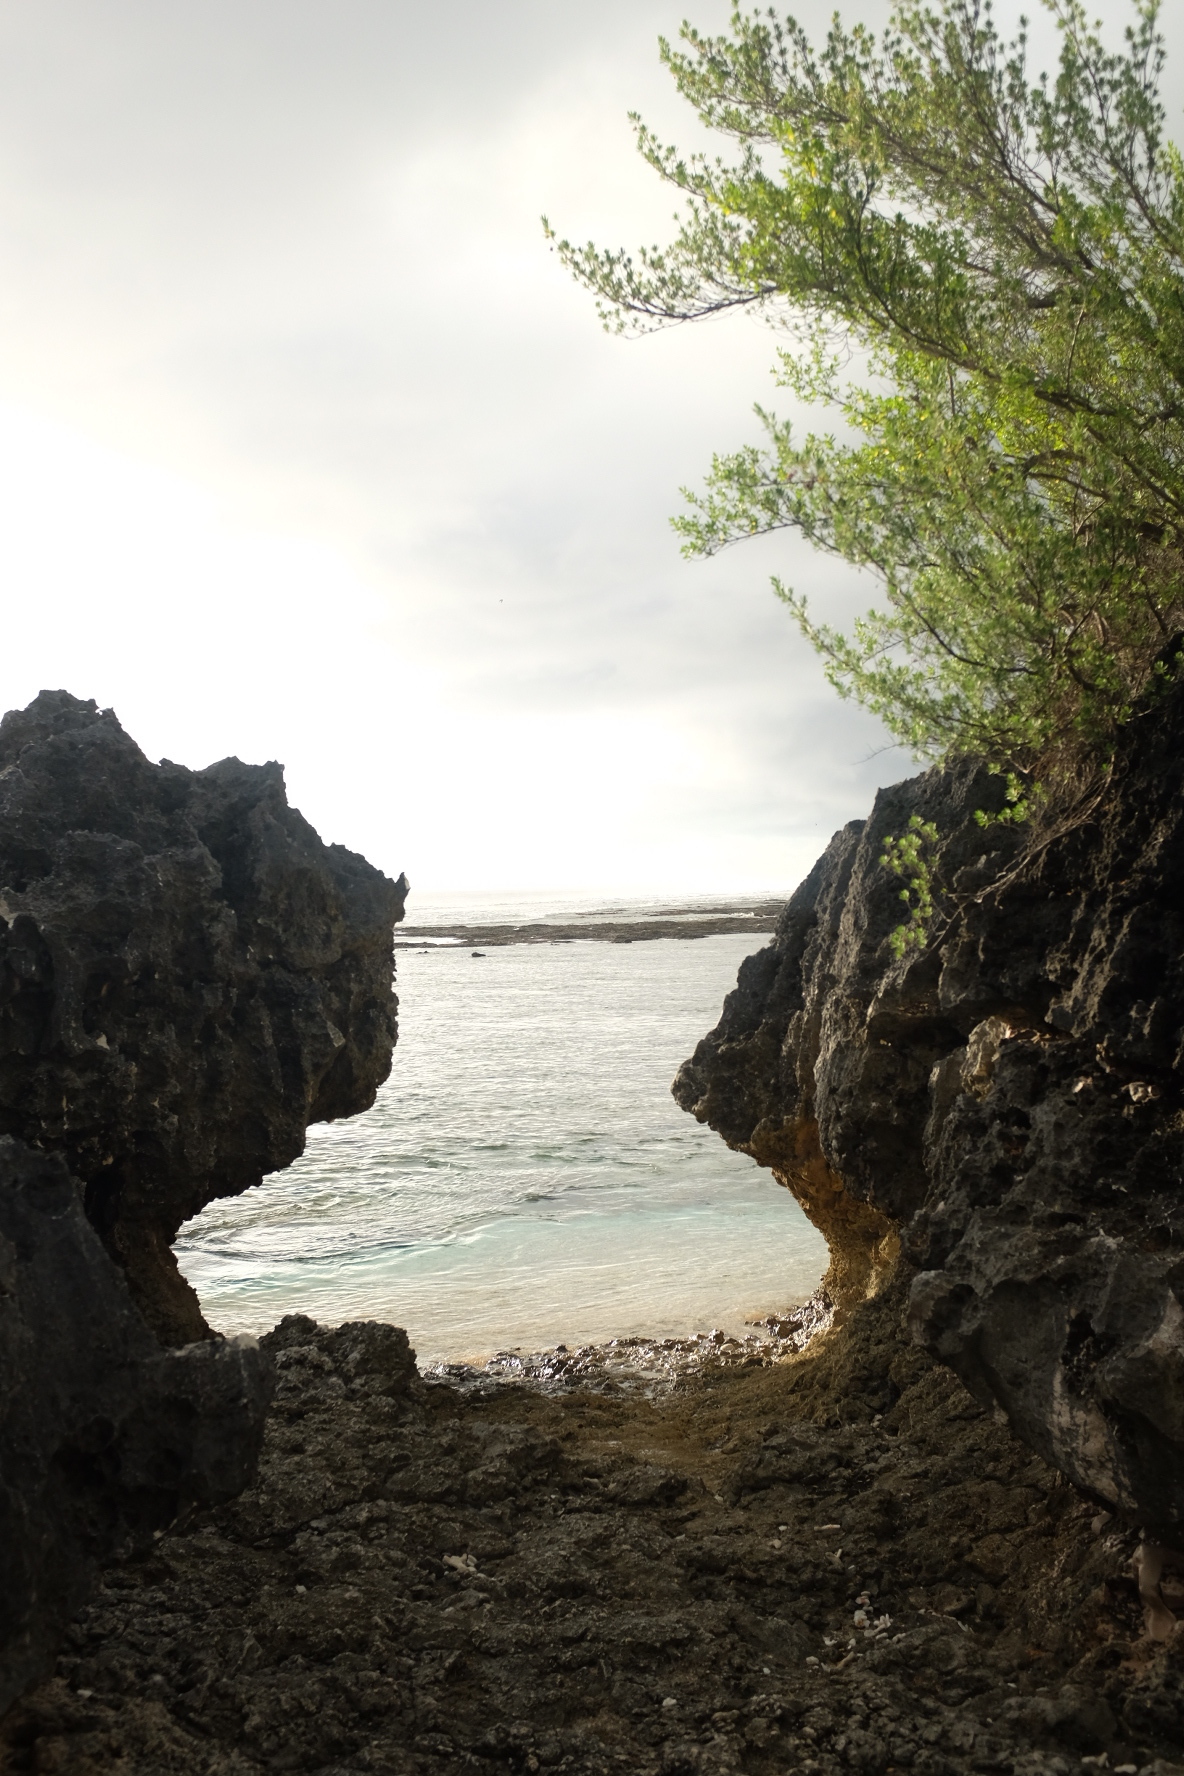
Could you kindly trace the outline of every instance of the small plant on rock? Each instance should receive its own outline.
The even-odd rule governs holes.
[[[903,835],[886,837],[879,863],[905,882],[898,895],[908,910],[908,917],[890,933],[889,942],[893,955],[899,960],[909,949],[924,947],[934,910],[933,879],[932,865],[939,839],[937,827],[913,814]]]

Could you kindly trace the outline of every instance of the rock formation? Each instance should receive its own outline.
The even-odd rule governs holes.
[[[840,1340],[820,1341],[795,1362],[704,1364],[663,1384],[646,1365],[629,1377],[620,1348],[585,1353],[580,1371],[499,1382],[489,1370],[417,1379],[403,1333],[365,1322],[329,1330],[293,1315],[261,1341],[275,1353],[278,1381],[256,1482],[227,1506],[195,1509],[137,1562],[108,1572],[72,1625],[55,1671],[0,1722],[0,1769],[67,1776],[459,1776],[888,1776],[1099,1776],[1108,1771],[1183,1776],[1184,1676],[1181,1642],[1140,1646],[1140,1597],[1128,1567],[1134,1539],[1061,1480],[915,1346],[892,1352],[899,1397],[884,1412],[856,1375],[836,1376],[833,1347],[883,1310],[880,1297],[855,1311]]]
[[[214,1197],[238,1193],[299,1155],[308,1123],[365,1110],[389,1070],[395,1031],[392,936],[407,891],[340,846],[326,846],[285,799],[281,767],[225,761],[200,772],[148,761],[108,712],[59,692],[47,692],[0,723],[0,1591],[0,1709],[42,1667],[101,1559],[139,1550],[186,1506],[232,1498],[252,1475],[271,1388],[271,1361],[253,1339],[225,1341],[212,1335],[169,1250],[179,1225]]]
[[[148,760],[109,712],[60,692],[44,692],[27,708],[0,721],[0,1132],[61,1155],[84,1185],[86,1215],[125,1274],[140,1311],[164,1344],[184,1344],[209,1332],[169,1249],[180,1225],[216,1197],[238,1194],[301,1154],[307,1125],[368,1109],[390,1066],[397,1002],[392,993],[392,936],[407,890],[340,845],[326,845],[286,799],[280,765],[249,766],[231,758],[200,772]]]
[[[843,828],[787,906],[771,946],[746,961],[718,1025],[680,1071],[673,1090],[680,1104],[775,1172],[831,1242],[831,1290],[847,1308],[903,1274],[910,1279],[913,1333],[955,1370],[980,1401],[1003,1407],[1017,1435],[1091,1493],[1171,1542],[1184,1535],[1184,1128],[1181,1113],[1184,1022],[1184,693],[1181,685],[1129,724],[1101,794],[1071,810],[1048,807],[1034,830],[976,823],[973,813],[1002,805],[1001,780],[970,764],[934,770],[879,794],[870,820]],[[888,937],[901,920],[900,884],[880,862],[886,837],[903,832],[914,813],[939,828],[937,912],[924,947],[895,959]]]
[[[0,1136],[0,1589],[4,1602],[0,1655],[0,1712],[44,1666],[67,1620],[86,1595],[98,1559],[142,1547],[187,1505],[227,1500],[241,1490],[254,1472],[270,1390],[270,1366],[254,1340],[205,1340],[178,1351],[161,1348],[132,1303],[126,1284],[83,1214],[80,1191],[62,1161]]]

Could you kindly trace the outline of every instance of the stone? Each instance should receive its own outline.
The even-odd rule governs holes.
[[[913,1335],[957,1373],[980,1402],[1003,1409],[1017,1435],[1091,1494],[1173,1547],[1184,1537],[1184,1126],[1180,1117],[1184,1032],[1184,691],[1178,681],[1127,725],[1109,772],[1089,790],[1062,785],[1029,828],[974,820],[1002,807],[1002,781],[971,760],[935,769],[880,793],[870,818],[842,829],[786,907],[772,944],[745,962],[719,1023],[680,1070],[672,1089],[679,1104],[775,1172],[830,1241],[829,1286],[841,1318],[892,1280],[909,1284]],[[923,947],[895,957],[889,937],[901,920],[900,883],[880,862],[886,838],[903,832],[913,814],[937,826],[936,913]]]
[[[181,1276],[170,1248],[179,1226],[214,1198],[238,1194],[299,1156],[308,1124],[368,1109],[389,1069],[396,1030],[392,942],[408,889],[342,846],[325,844],[286,799],[281,766],[228,759],[201,771],[148,760],[109,711],[54,690],[0,721],[0,1132],[61,1155],[84,1188],[85,1213],[119,1266],[145,1319],[164,1344],[181,1345],[209,1335],[195,1295]]]
[[[492,1369],[417,1379],[404,1333],[367,1322],[330,1329],[293,1315],[260,1342],[275,1353],[279,1379],[256,1480],[235,1500],[189,1513],[140,1560],[107,1572],[72,1626],[56,1670],[0,1721],[0,1768],[132,1776],[355,1772],[562,1771],[571,1776],[783,1776],[786,1771],[1035,1775],[1137,1765],[1168,1773],[1184,1753],[1180,1645],[1158,1644],[1131,1658],[1141,1602],[1129,1565],[1134,1535],[1095,1536],[1091,1508],[930,1359],[879,1424],[859,1414],[861,1399],[826,1381],[832,1409],[858,1416],[834,1429],[810,1421],[812,1393],[792,1383],[823,1364],[822,1341],[792,1362],[754,1371],[724,1362],[597,1393],[583,1376],[552,1392]],[[971,1603],[962,1546],[998,1523],[1015,1524],[1008,1571],[985,1611]],[[813,1478],[751,1488],[744,1476],[772,1426],[817,1456]],[[874,1619],[862,1630],[851,1622],[858,1598],[875,1595]],[[899,1522],[887,1530],[875,1493],[900,1500]],[[874,1318],[879,1297],[852,1315]],[[841,1537],[819,1533],[839,1517]]]
[[[229,1500],[254,1474],[271,1386],[272,1362],[254,1339],[203,1340],[179,1349],[162,1349],[135,1306],[124,1278],[83,1214],[81,1187],[59,1157],[0,1136],[0,1593],[4,1600],[0,1650],[0,1713],[46,1665],[70,1616],[86,1597],[99,1561],[140,1552],[185,1509]]]
[[[0,1709],[42,1670],[101,1563],[142,1552],[180,1514],[235,1497],[254,1473],[274,1373],[273,1357],[252,1339],[222,1339],[210,1331],[170,1249],[179,1226],[214,1197],[238,1194],[299,1156],[308,1124],[368,1109],[389,1069],[396,1032],[392,936],[408,890],[341,846],[325,844],[286,799],[281,767],[225,760],[200,773],[145,758],[111,713],[58,690],[0,721],[0,1595]],[[412,1361],[404,1335],[388,1330],[342,1343],[342,1369],[376,1393],[404,1388]]]

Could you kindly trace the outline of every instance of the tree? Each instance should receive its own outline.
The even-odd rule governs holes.
[[[936,11],[905,3],[882,37],[836,22],[819,50],[792,19],[734,13],[730,36],[705,37],[684,25],[681,48],[660,47],[678,87],[708,126],[740,144],[732,161],[679,155],[634,119],[641,152],[661,177],[687,195],[686,214],[673,245],[632,254],[557,243],[566,266],[596,294],[607,326],[635,331],[755,306],[791,336],[779,353],[778,379],[802,398],[838,409],[846,434],[794,436],[789,424],[758,408],[767,442],[715,460],[705,488],[675,522],[688,555],[709,555],[743,537],[788,527],[882,578],[884,598],[845,635],[814,619],[803,596],[775,582],[838,690],[871,708],[921,758],[970,751],[1022,770],[1065,741],[1103,747],[1156,674],[1184,611],[1184,163],[1164,135],[1157,0],[1138,0],[1121,54],[1105,49],[1076,0],[1051,0],[1061,47],[1056,76],[1029,77],[1025,33],[1005,45],[985,3],[942,0]]]

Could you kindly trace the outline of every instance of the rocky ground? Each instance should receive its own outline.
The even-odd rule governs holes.
[[[229,1507],[192,1512],[145,1559],[116,1566],[71,1631],[56,1674],[11,1711],[0,1733],[6,1769],[69,1776],[251,1776],[267,1771],[443,1776],[454,1771],[558,1771],[646,1776],[911,1771],[937,1776],[966,1772],[1172,1771],[1184,1766],[1184,1627],[1164,1645],[1143,1639],[1129,1533],[1013,1439],[952,1377],[898,1340],[899,1307],[891,1293],[798,1357],[733,1346],[676,1368],[568,1352],[525,1369],[418,1379],[402,1332],[370,1324],[328,1331],[293,1317],[269,1336],[281,1374],[257,1484]]]

